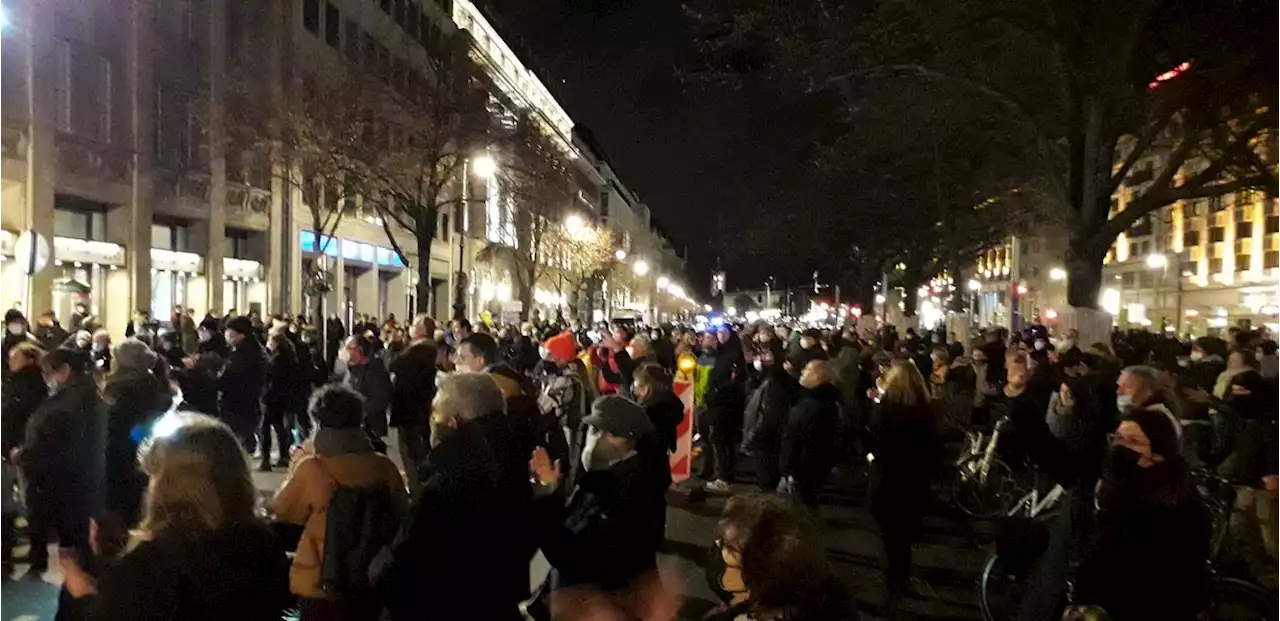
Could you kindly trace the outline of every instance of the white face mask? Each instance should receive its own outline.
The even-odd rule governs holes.
[[[758,371],[762,371],[764,366],[763,361],[759,359],[755,359],[753,363],[754,368]]]
[[[233,336],[235,334],[232,330],[228,330],[224,332],[224,339],[229,343],[234,343]]]
[[[105,344],[101,343],[92,343],[92,351],[96,353],[100,353],[106,348]]]
[[[1201,351],[1194,351],[1190,353],[1189,358],[1194,361],[1198,361],[1204,358],[1204,353]]]
[[[9,334],[17,336],[24,334],[25,330],[22,324],[14,322],[7,325],[7,329]]]
[[[1046,346],[1045,342],[1036,340],[1034,344],[1034,349],[1038,351],[1044,350]]]
[[[600,440],[603,434],[600,430],[590,427],[584,440],[584,446],[581,458],[582,465],[589,471],[608,469],[611,464],[611,460],[606,445],[601,445]]]

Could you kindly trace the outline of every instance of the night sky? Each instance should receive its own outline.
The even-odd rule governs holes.
[[[500,33],[506,39],[520,38],[513,49],[530,51],[536,58],[527,64],[538,73],[578,126],[589,127],[625,184],[650,206],[656,220],[678,246],[688,246],[691,284],[699,296],[706,295],[710,270],[731,234],[718,235],[717,216],[732,219],[744,197],[750,195],[753,162],[743,156],[743,142],[751,135],[751,96],[737,89],[713,85],[688,74],[698,58],[692,25],[678,2],[667,0],[490,0]]]

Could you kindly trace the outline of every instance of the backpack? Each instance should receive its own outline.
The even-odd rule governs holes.
[[[319,586],[326,594],[336,597],[358,597],[371,591],[373,586],[369,579],[369,568],[379,552],[393,541],[399,526],[391,491],[386,486],[352,487],[337,485],[331,497],[326,515],[325,532],[326,538],[321,562]]]

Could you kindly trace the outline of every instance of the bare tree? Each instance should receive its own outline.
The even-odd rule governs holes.
[[[527,115],[516,121],[516,132],[505,151],[498,175],[502,195],[497,198],[498,222],[486,222],[498,239],[488,244],[480,253],[481,260],[505,262],[510,265],[518,300],[522,303],[521,318],[526,318],[533,304],[535,287],[564,259],[565,218],[570,212],[576,193],[572,174],[568,168],[571,152],[536,119]]]
[[[442,211],[453,210],[459,232],[469,219],[461,215],[479,201],[474,190],[464,191],[471,179],[465,179],[470,159],[487,153],[512,132],[510,117],[490,99],[490,86],[469,55],[469,42],[463,33],[427,42],[427,78],[406,70],[401,77],[393,77],[397,87],[382,100],[380,111],[387,135],[377,167],[367,172],[369,189],[365,201],[377,210],[394,250],[408,263],[407,253],[393,234],[397,227],[412,235],[418,259],[417,310],[426,311],[429,304],[431,247]],[[466,285],[459,279],[459,291]]]

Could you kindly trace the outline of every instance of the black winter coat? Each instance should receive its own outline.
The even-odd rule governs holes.
[[[149,434],[149,429],[135,435],[134,428],[147,427],[167,411],[172,402],[172,395],[167,385],[149,372],[133,374],[116,373],[108,376],[104,390],[104,397],[108,408],[106,456],[106,508],[122,518],[125,525],[131,527],[137,523],[148,478],[139,465],[139,439]]]
[[[514,620],[523,619],[517,605],[528,592],[528,557],[518,538],[528,517],[504,490],[504,472],[482,426],[473,421],[463,423],[433,449],[428,459],[429,476],[413,500],[407,517],[385,561],[372,569],[378,591],[393,620],[420,619],[429,608],[432,618]],[[509,583],[518,564],[521,584]],[[476,591],[477,577],[483,577],[486,588]]]
[[[387,411],[391,398],[392,385],[386,366],[379,360],[371,359],[366,364],[349,365],[346,384],[364,397],[365,423],[368,432],[377,437],[385,437],[388,433],[388,422]]]
[[[666,502],[665,492],[671,480],[666,463],[651,446],[632,457],[617,463],[607,470],[583,471],[567,507],[541,512],[548,520],[540,540],[540,547],[554,570],[550,580],[553,589],[590,584],[606,591],[624,588],[637,578],[656,570],[656,554],[664,539]],[[559,496],[552,496],[539,501],[550,504],[559,503]]]
[[[839,435],[841,393],[838,388],[830,383],[815,388],[802,390],[797,403],[788,411],[782,431],[779,467],[782,474],[806,481],[821,481],[826,479],[838,458],[837,440]]]
[[[230,524],[213,531],[189,532],[166,532],[129,552],[106,571],[99,585],[99,594],[77,601],[92,612],[86,618],[92,621],[166,621],[177,619],[192,621],[220,621],[228,618],[249,621],[278,621],[291,600],[288,585],[289,562],[283,548],[266,525],[257,522],[249,524]]]
[[[741,343],[736,334],[732,334],[728,342],[720,344],[714,355],[714,362],[708,376],[704,399],[706,424],[711,425],[733,425],[739,422],[745,402],[745,384],[748,374]]]
[[[870,430],[871,450],[874,456],[870,498],[872,511],[882,519],[895,519],[901,516],[920,516],[926,511],[932,499],[930,484],[941,468],[944,455],[944,449],[934,411],[929,404],[907,406],[883,401],[873,410]]]
[[[268,363],[262,347],[256,340],[247,335],[242,341],[232,349],[220,374],[217,383],[220,396],[220,409],[224,420],[252,421],[255,425],[261,417],[261,401],[268,379]]]
[[[399,354],[390,366],[392,388],[390,427],[426,426],[436,390],[435,384],[437,371],[435,364],[437,352],[434,342],[429,339],[422,339],[412,343]]]
[[[1138,621],[1151,619],[1192,621],[1208,602],[1209,519],[1187,480],[1178,485],[1184,493],[1143,495],[1125,491],[1114,508],[1107,508],[1100,489],[1099,504],[1104,507],[1097,512],[1076,576],[1076,602],[1101,606],[1114,621]],[[1165,462],[1155,468],[1183,468],[1184,473],[1170,476],[1185,476],[1185,465]],[[1153,467],[1142,475],[1155,475]]]
[[[742,448],[749,452],[762,452],[769,455],[774,455],[779,451],[784,427],[793,401],[800,389],[798,382],[782,369],[780,365],[775,365],[765,370],[765,378],[750,398],[744,416]]]
[[[263,396],[263,405],[270,412],[300,411],[305,408],[305,404],[310,392],[310,386],[304,370],[298,361],[295,353],[269,352],[269,380]]]
[[[662,391],[652,395],[642,403],[646,413],[653,426],[656,438],[660,446],[673,453],[676,449],[677,429],[684,417],[684,405],[676,395],[669,391]]]
[[[3,454],[7,457],[12,449],[22,444],[27,424],[31,417],[48,395],[48,389],[42,375],[40,367],[36,365],[31,365],[5,376],[3,382],[3,406],[0,410],[0,420],[3,426],[0,432],[3,437]]]
[[[105,410],[91,375],[73,373],[68,382],[45,400],[28,421],[22,453],[19,462],[28,480],[30,494],[39,496],[43,502],[49,502],[67,515],[87,515],[101,507],[104,483],[106,431]]]

